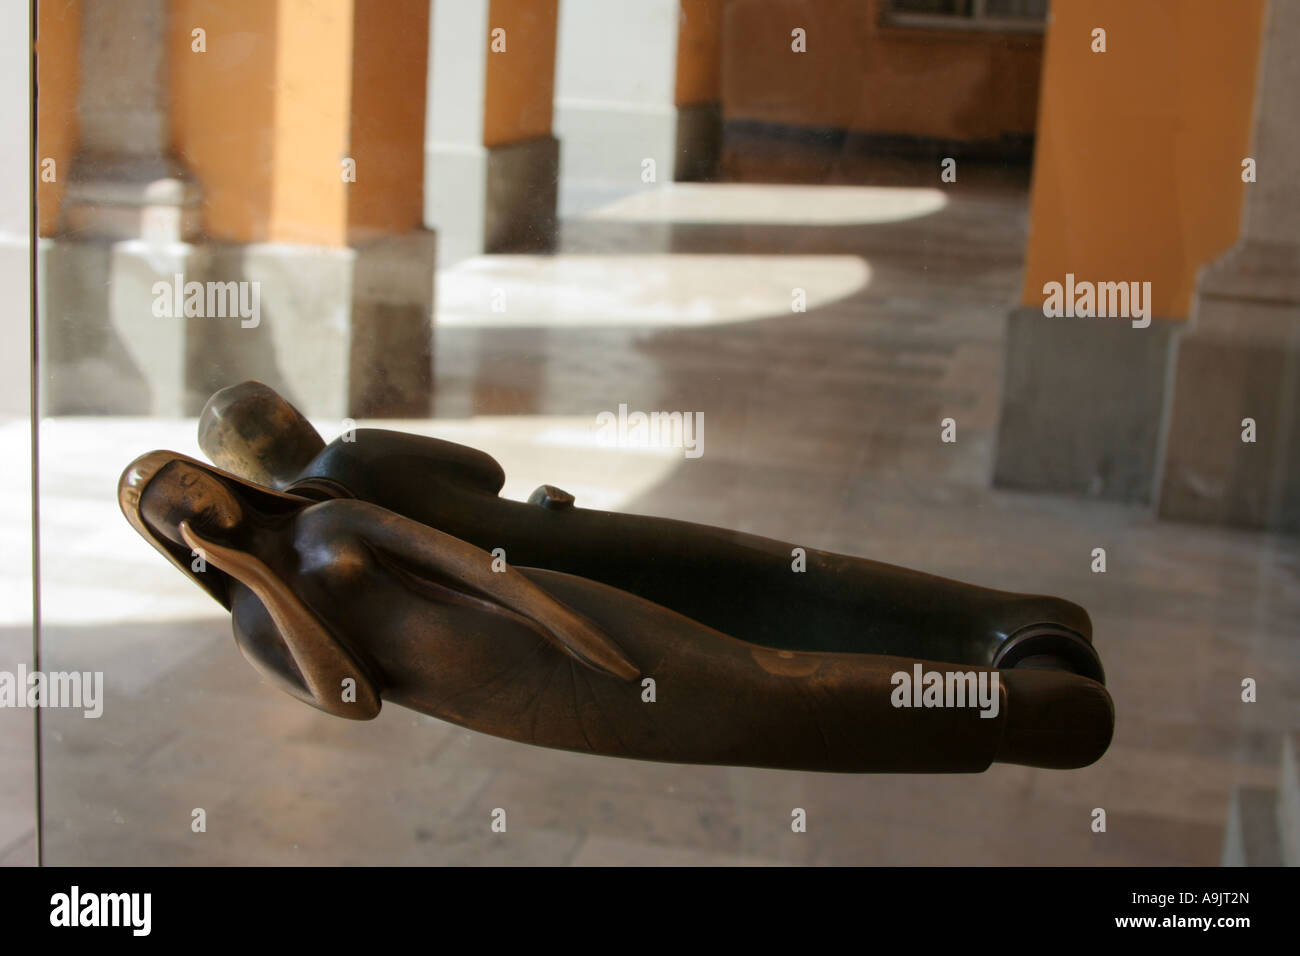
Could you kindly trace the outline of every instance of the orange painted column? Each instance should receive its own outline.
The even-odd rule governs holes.
[[[558,0],[436,0],[431,40],[433,55],[425,170],[430,189],[424,210],[425,222],[439,230],[439,267],[487,252],[547,249],[554,239],[556,215],[555,182],[561,148],[552,131]]]
[[[1028,238],[1020,307],[1009,315],[994,481],[1001,486],[1082,495],[1150,505],[1158,496],[1177,340],[1184,336],[1198,271],[1235,241],[1243,203],[1242,162],[1249,152],[1264,0],[1142,0],[1055,0],[1047,33],[1038,115]]]
[[[358,176],[349,186],[346,214],[350,239],[355,242],[374,236],[408,233],[423,226],[424,157],[430,0],[353,0],[352,59],[348,140],[350,157],[356,161]]]
[[[725,0],[680,0],[680,11],[677,46],[674,101],[678,107],[705,104],[717,103],[721,100],[722,68],[722,35]]]
[[[1054,0],[1046,48],[1035,155],[1031,221],[1022,302],[1042,306],[1044,283],[1063,282],[1067,272],[1087,282],[1150,280],[1154,317],[1186,319],[1197,270],[1236,241],[1243,196],[1241,161],[1248,153],[1264,0],[1239,0],[1228,6],[1212,0]],[[1105,29],[1105,52],[1094,52],[1094,29]]]
[[[404,233],[420,226],[423,184],[424,103],[429,3],[419,0],[172,0],[171,118],[173,147],[204,186],[204,232],[213,237],[236,242],[275,242],[339,247],[378,236]],[[193,50],[194,30],[204,30],[206,50]]]
[[[551,135],[552,128],[558,0],[491,0],[488,11],[489,27],[483,108],[482,145],[490,148]],[[501,30],[499,49],[493,49],[493,32]]]
[[[42,237],[52,236],[57,229],[61,205],[66,189],[66,175],[76,146],[78,131],[76,102],[80,76],[79,63],[81,20],[81,0],[46,0],[37,5],[36,63],[37,67],[37,154],[40,165],[37,171],[37,234]]]

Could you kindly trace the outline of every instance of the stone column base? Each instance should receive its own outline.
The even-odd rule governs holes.
[[[199,280],[206,275],[204,249],[189,243],[150,243],[138,240],[41,239],[37,251],[39,385],[42,415],[85,415],[104,414],[178,416],[186,413],[185,341],[188,320],[155,318],[152,311],[155,282],[171,282],[176,274]]]
[[[200,192],[198,186],[180,163],[169,157],[103,156],[81,153],[75,159],[62,207],[62,231],[79,239],[121,239],[142,238],[155,243],[190,241],[201,232]]]
[[[544,251],[553,248],[556,234],[558,180],[561,145],[556,137],[549,135],[531,140],[488,148],[484,238],[484,251]]]
[[[1161,416],[1169,368],[1171,344],[1182,323],[1154,319],[1148,328],[1133,328],[1128,320],[1105,318],[1046,318],[1037,307],[1020,307],[1008,317],[1003,388],[993,484],[1003,487],[1086,496],[1125,502],[1150,503],[1153,497]]]
[[[435,236],[420,231],[337,249],[276,244],[184,243],[159,244],[140,241],[43,240],[38,254],[43,413],[196,416],[213,390],[253,377],[279,390],[310,417],[423,416],[431,410]],[[156,283],[174,287],[178,275],[182,284],[204,283],[204,316],[155,315]],[[246,318],[230,305],[242,292],[256,313]],[[208,284],[221,284],[218,298],[208,299]]]
[[[1246,242],[1239,244],[1201,273],[1190,328],[1179,341],[1157,512],[1164,518],[1300,533],[1300,247],[1290,243]],[[1255,422],[1255,442],[1243,441],[1243,418]]]
[[[675,151],[674,180],[679,181],[708,181],[715,178],[722,154],[722,135],[723,125],[721,104],[716,102],[678,106]]]
[[[426,161],[426,179],[429,183],[424,220],[437,226],[439,238],[438,268],[445,268],[463,259],[489,252],[516,251],[544,251],[553,247],[556,233],[557,186],[560,141],[550,135],[494,147],[467,147],[455,144],[431,144]]]

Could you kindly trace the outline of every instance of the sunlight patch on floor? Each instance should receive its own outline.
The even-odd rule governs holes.
[[[795,288],[804,290],[808,310],[848,297],[866,288],[873,271],[863,258],[851,255],[721,255],[677,254],[577,255],[561,254],[552,256],[490,255],[468,259],[438,274],[437,325],[491,328],[551,327],[684,327],[716,325],[779,316],[799,318],[792,308]]]
[[[611,221],[694,224],[752,224],[808,226],[863,225],[897,222],[931,215],[944,209],[948,201],[944,191],[934,188],[833,185],[793,185],[726,183],[676,183],[615,199],[579,218]]]

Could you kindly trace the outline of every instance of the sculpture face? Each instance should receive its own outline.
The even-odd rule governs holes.
[[[123,514],[139,533],[183,572],[226,607],[230,607],[229,576],[214,566],[200,572],[196,566],[196,548],[185,539],[184,527],[214,542],[236,545],[253,533],[258,525],[279,519],[310,504],[309,500],[274,492],[177,453],[159,451],[143,455],[126,468],[119,482],[118,497]]]
[[[179,529],[183,522],[207,536],[225,538],[241,526],[246,511],[230,487],[207,470],[185,461],[178,460],[167,464],[149,483],[140,498],[140,512],[145,521],[177,544],[185,544]]]

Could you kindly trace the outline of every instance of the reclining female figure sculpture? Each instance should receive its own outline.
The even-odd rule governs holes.
[[[787,544],[665,519],[582,511],[552,488],[525,505],[499,499],[501,468],[479,451],[395,432],[365,431],[328,449],[289,405],[264,386],[247,383],[216,395],[201,420],[202,445],[225,471],[174,453],[154,451],[129,466],[119,487],[123,510],[136,529],[232,612],[238,646],[260,671],[299,698],[340,717],[373,718],[385,699],[483,732],[545,746],[645,759],[831,771],[980,771],[995,761],[1077,768],[1097,760],[1109,744],[1114,716],[1082,608],[1057,599],[996,592],[855,558],[808,551],[808,572],[792,574]],[[930,673],[969,693],[959,702],[931,692]],[[920,686],[903,693],[913,676],[928,675],[924,707]],[[494,570],[494,547],[504,547],[511,563]],[[192,552],[202,553],[207,570],[191,571]],[[976,685],[995,695],[975,707]]]

